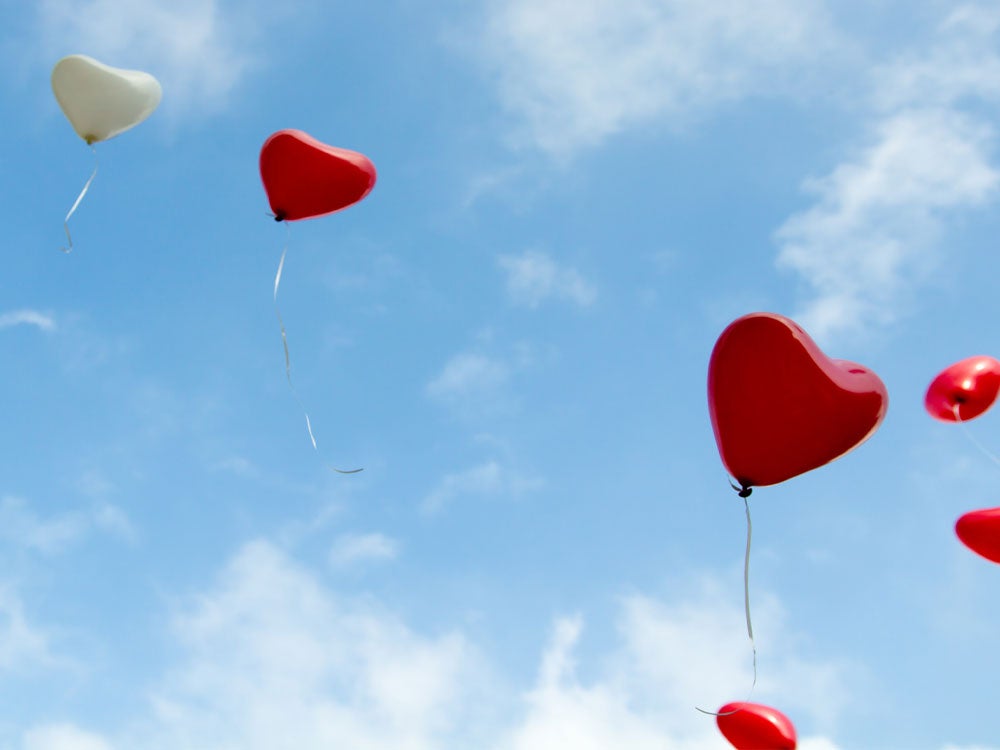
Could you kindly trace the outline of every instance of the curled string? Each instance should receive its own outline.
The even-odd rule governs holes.
[[[68,224],[69,220],[77,209],[90,187],[97,174],[99,165],[97,152],[94,144],[88,144],[94,155],[94,167],[92,173],[67,214],[64,220],[64,229],[68,243],[68,247],[60,247],[61,251],[67,254],[73,251],[73,243]]]
[[[286,330],[278,304],[278,292],[289,243],[290,228],[286,223],[286,235],[284,247],[282,251],[274,281],[273,298],[276,316],[279,323],[285,360],[286,376],[289,386],[296,401],[303,412],[309,437],[314,450],[318,452],[318,448],[311,424],[310,417],[301,400],[292,380],[290,356]],[[352,474],[360,472],[363,468],[344,470],[331,466],[330,468],[339,473],[346,474]]]
[[[966,426],[966,421],[961,418],[960,413],[960,403],[955,403],[952,408],[956,421],[961,427],[967,438],[986,456],[992,461],[1000,466],[1000,459],[988,449],[975,437],[970,429]]]
[[[745,702],[749,702],[755,690],[758,676],[758,657],[753,632],[751,614],[749,586],[749,568],[751,551],[752,531],[752,522],[748,502],[748,498],[752,491],[750,487],[738,487],[730,482],[733,489],[738,491],[744,502],[747,522],[747,533],[744,566],[744,597],[747,632],[753,655],[753,680],[749,693]],[[713,716],[726,716],[736,713],[742,709],[726,712],[711,712],[696,706],[696,710],[702,713]]]

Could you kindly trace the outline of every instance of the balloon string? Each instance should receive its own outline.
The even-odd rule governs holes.
[[[980,442],[973,434],[971,430],[966,426],[966,421],[961,418],[959,410],[960,404],[953,405],[953,412],[957,423],[959,424],[965,435],[985,456],[998,465],[1000,465],[1000,459]]]
[[[743,496],[747,522],[747,534],[744,567],[744,580],[745,612],[747,631],[753,654],[753,681],[751,689],[751,695],[757,684],[757,652],[753,632],[751,614],[749,580],[749,570],[751,551],[752,529],[751,516],[748,503],[748,498]]]
[[[67,214],[64,220],[64,229],[68,243],[68,247],[60,247],[61,251],[67,254],[73,251],[73,243],[68,224],[70,219],[77,209],[90,187],[97,174],[99,164],[97,151],[93,144],[88,144],[94,155],[94,167],[92,173]]]
[[[314,450],[319,451],[311,424],[309,415],[292,381],[290,356],[286,330],[278,304],[278,295],[282,273],[288,249],[290,233],[290,228],[286,223],[286,235],[285,244],[281,254],[274,282],[273,297],[275,312],[279,323],[285,360],[286,377],[293,396],[303,412],[309,437]],[[360,472],[363,468],[344,470],[331,466],[330,468],[339,473],[346,474],[352,474]]]
[[[744,565],[744,595],[745,613],[747,632],[753,655],[753,678],[750,690],[745,702],[749,702],[755,690],[758,677],[758,656],[753,633],[751,614],[749,582],[749,571],[752,536],[752,524],[748,501],[749,488],[740,488],[733,485],[734,489],[740,490],[740,495],[744,501],[747,524],[747,532]],[[713,716],[726,716],[736,713],[742,709],[726,712],[716,712],[708,711],[696,706],[696,710],[702,713]]]

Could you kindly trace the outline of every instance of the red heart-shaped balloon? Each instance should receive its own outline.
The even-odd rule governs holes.
[[[929,386],[925,396],[925,409],[934,417],[943,421],[966,421],[981,415],[993,405],[1000,391],[1000,361],[988,356],[977,356],[964,359],[951,365],[936,376]]]
[[[376,179],[376,170],[371,161],[360,153],[327,145],[298,130],[288,130],[275,132],[263,144],[260,155],[260,174],[275,219],[292,221],[321,216],[341,210],[362,200],[373,189]]]
[[[796,322],[774,313],[754,313],[735,320],[720,336],[711,355],[708,376],[708,395],[710,416],[721,458],[728,471],[743,488],[776,484],[825,464],[845,454],[871,436],[885,416],[888,400],[887,390],[879,377],[863,366],[847,361],[829,359]]]
[[[795,750],[797,743],[796,732],[793,724],[783,713],[769,706],[746,702],[733,702],[725,705],[719,709],[716,719],[718,728],[729,742],[738,750]]]
[[[959,539],[970,549],[990,561],[1000,563],[1000,508],[991,508],[968,512],[960,517],[955,524],[955,532]]]

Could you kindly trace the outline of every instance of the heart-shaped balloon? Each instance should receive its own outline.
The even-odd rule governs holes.
[[[709,412],[721,458],[728,471],[743,488],[775,484],[828,463],[851,450],[872,435],[886,414],[888,396],[885,386],[875,374],[859,364],[827,357],[796,322],[774,313],[752,313],[736,320],[720,335],[711,356],[708,375]]]
[[[725,705],[719,709],[716,719],[718,728],[728,741],[738,750],[795,750],[797,743],[796,732],[793,724],[783,713],[769,706],[746,702],[733,702]]]
[[[63,112],[79,136],[89,144],[106,140],[131,128],[145,120],[156,108],[161,100],[162,90],[156,78],[145,72],[111,67],[84,55],[70,55],[59,60],[53,68],[51,79],[54,94]]]
[[[263,144],[260,155],[260,174],[275,219],[292,221],[321,216],[341,210],[362,200],[373,189],[376,179],[376,170],[371,161],[361,153],[327,145],[298,130],[281,130],[271,135]]]
[[[991,508],[968,512],[960,517],[955,524],[955,532],[961,542],[973,551],[990,561],[1000,563],[1000,508]]]
[[[929,386],[925,396],[925,409],[934,417],[943,421],[966,421],[981,415],[993,405],[1000,391],[1000,361],[988,356],[977,356],[964,359],[951,365],[936,376]]]

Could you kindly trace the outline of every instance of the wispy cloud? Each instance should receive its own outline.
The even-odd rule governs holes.
[[[908,106],[954,106],[967,97],[994,99],[1000,97],[1000,57],[995,52],[997,35],[1000,30],[1000,10],[994,6],[967,4],[953,8],[937,29],[936,39],[930,48],[924,45],[892,62],[875,67],[874,103],[881,110],[892,112]]]
[[[490,6],[480,51],[497,75],[501,102],[519,124],[518,144],[540,149],[556,157],[568,157],[582,148],[594,146],[626,128],[655,122],[672,128],[689,124],[721,105],[761,92],[773,93],[813,61],[829,59],[838,44],[823,3],[818,0],[770,0],[748,3],[737,0],[672,0],[495,0]]]
[[[427,513],[438,512],[448,505],[464,497],[494,497],[504,495],[517,498],[527,492],[536,491],[544,485],[544,481],[538,477],[524,476],[510,470],[493,459],[458,472],[446,474],[440,481],[425,497],[421,504],[421,509]]]
[[[507,291],[512,303],[530,308],[536,308],[544,302],[551,299],[568,302],[583,307],[591,305],[597,297],[597,291],[593,284],[584,279],[575,269],[559,265],[547,254],[536,251],[527,251],[519,255],[501,255],[498,259],[499,266],[507,273]]]
[[[780,247],[779,266],[797,272],[812,290],[811,298],[799,315],[800,322],[816,336],[894,322],[907,290],[924,279],[939,259],[939,243],[947,215],[958,208],[980,205],[995,195],[1000,175],[990,161],[994,132],[988,124],[950,109],[906,110],[879,123],[873,144],[853,160],[837,167],[828,177],[810,182],[806,188],[819,196],[815,206],[788,219],[776,234]]]
[[[1000,56],[995,52],[1000,12],[966,5],[951,13],[942,25],[932,46],[879,67],[874,71],[870,142],[824,177],[806,182],[805,189],[817,196],[813,206],[789,218],[777,231],[779,266],[797,273],[808,288],[808,298],[798,316],[805,327],[820,337],[894,322],[909,304],[912,292],[942,260],[941,240],[952,217],[996,198],[1000,177],[994,158],[995,127],[977,108],[968,106],[968,100],[997,101],[1000,97],[996,74],[1000,69]]]
[[[255,33],[256,3],[246,7],[215,0],[42,0],[36,6],[45,52],[52,59],[71,53],[85,53],[115,67],[144,69],[157,77],[164,87],[163,108],[176,114],[215,112],[225,108],[229,96],[256,63],[251,44]]]
[[[112,746],[100,736],[84,730],[70,724],[61,723],[46,725],[34,728],[25,733],[22,746],[22,750],[112,750]]]
[[[52,315],[29,309],[21,309],[0,314],[0,329],[9,328],[22,325],[34,326],[43,331],[50,332],[56,330],[56,321]]]
[[[10,543],[43,554],[55,554],[63,551],[95,529],[133,542],[136,532],[122,509],[105,502],[88,511],[76,511],[44,517],[40,516],[21,497],[5,496],[0,501],[0,537]]]
[[[509,381],[511,367],[502,360],[476,352],[462,352],[450,358],[439,373],[426,386],[426,394],[433,399],[457,406],[472,399],[492,398]]]
[[[329,556],[330,563],[335,567],[345,567],[361,563],[391,561],[397,557],[399,544],[395,540],[383,534],[375,532],[363,534],[345,534],[338,537],[332,545]]]
[[[20,596],[13,588],[0,584],[0,671],[26,671],[33,670],[40,666],[51,666],[57,663],[50,649],[49,636],[40,628],[30,622],[24,610],[24,606]]]
[[[498,493],[502,489],[501,472],[499,464],[493,460],[459,472],[445,475],[438,485],[425,497],[421,505],[422,509],[426,512],[435,512],[440,510],[447,504],[461,495],[481,495]]]

